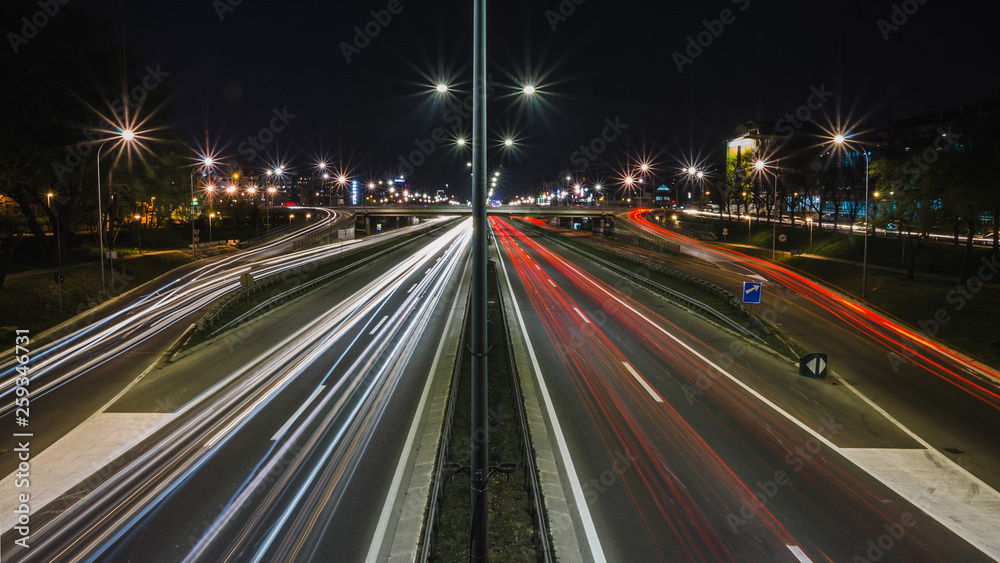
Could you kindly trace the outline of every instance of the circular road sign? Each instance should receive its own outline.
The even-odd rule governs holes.
[[[727,235],[728,235],[728,228],[723,228],[722,233],[724,236]]]
[[[778,238],[779,242],[784,242],[787,240],[787,236],[785,234],[781,234]]]
[[[64,283],[65,279],[63,275],[58,273],[54,275],[54,281],[57,285],[61,285]]]

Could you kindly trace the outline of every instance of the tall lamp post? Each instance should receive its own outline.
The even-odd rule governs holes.
[[[195,212],[196,200],[194,196],[194,179],[195,169],[192,169],[189,180],[190,180],[190,193],[191,201],[190,206],[191,210],[190,213],[192,242],[192,257],[196,259],[196,245]],[[213,165],[214,161],[211,157],[206,156],[200,159],[201,164],[200,167],[202,174]]]
[[[54,233],[56,238],[57,244],[57,263],[60,268],[61,266],[61,242],[59,236],[59,228],[58,217],[56,216],[54,221],[55,225]],[[47,192],[47,206],[51,211],[51,198],[55,195],[51,192]]]
[[[135,138],[135,133],[130,129],[125,129],[116,137],[109,138],[104,140],[99,147],[96,158],[98,182],[97,184],[98,192],[99,234],[100,257],[102,280],[102,294],[106,292],[104,265],[104,225],[102,205],[101,186],[100,159],[100,155],[104,145],[109,141],[114,140],[120,140],[127,144]]]
[[[777,175],[775,172],[774,184],[773,199],[771,209],[772,239],[772,262],[775,262],[775,248],[776,232],[775,213],[778,204],[777,199]],[[755,161],[754,166],[755,172],[762,174],[766,167],[765,161],[759,159]]]
[[[863,248],[863,262],[862,285],[861,296],[862,300],[866,300],[867,260],[868,234],[870,229],[869,216],[870,218],[869,205],[869,168],[870,152],[864,149],[861,149],[865,156],[865,161],[866,165],[865,172],[865,195],[864,199],[865,211],[865,230]],[[833,139],[834,143],[839,146],[845,146],[847,139],[843,134],[837,134]],[[856,144],[862,145],[861,142]]]

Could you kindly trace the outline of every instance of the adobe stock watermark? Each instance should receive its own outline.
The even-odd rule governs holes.
[[[557,25],[566,21],[569,16],[575,13],[576,7],[581,5],[587,0],[561,0],[557,6],[558,12],[551,9],[547,10],[544,14],[548,23],[553,31],[557,30]]]
[[[51,20],[59,14],[61,7],[67,5],[70,0],[39,0],[37,3],[40,9],[29,16],[22,17],[20,21],[21,26],[19,30],[20,34],[13,32],[8,32],[7,37],[12,49],[15,54],[19,54],[21,48],[25,45],[32,39],[36,37],[40,30],[46,26]]]
[[[836,94],[832,91],[827,91],[823,82],[818,88],[815,86],[810,86],[810,94],[805,104],[799,106],[793,111],[778,119],[775,126],[775,131],[780,134],[784,135],[786,139],[792,136],[796,129],[799,129],[806,123],[814,121],[813,116],[813,112],[821,109],[831,97]]]
[[[993,279],[1000,269],[996,253],[983,257],[976,276],[969,277],[964,284],[958,284],[946,294],[945,301],[951,306],[938,308],[930,318],[918,321],[918,326],[929,336],[936,336],[944,326],[951,322],[952,318],[950,312],[957,312],[962,310],[975,296],[983,287],[985,283]],[[899,366],[904,363],[912,361],[917,352],[905,348],[901,354],[891,351],[887,353],[887,358],[895,373],[899,373]]]
[[[884,19],[879,19],[876,23],[885,41],[890,40],[890,33],[896,32],[909,21],[910,16],[914,15],[928,0],[905,0],[899,4],[891,4],[891,12],[888,21]]]
[[[82,133],[86,140],[67,148],[62,162],[54,160],[51,164],[53,172],[56,176],[57,180],[61,182],[66,174],[71,172],[83,164],[88,156],[95,151],[95,147],[105,140],[106,131],[116,130],[117,126],[108,121],[104,121],[97,129],[83,128]],[[153,66],[147,65],[145,75],[139,80],[137,84],[127,91],[124,96],[114,99],[109,105],[116,121],[120,123],[125,121],[126,110],[130,110],[134,113],[146,99],[150,92],[159,87],[170,74],[162,70],[159,64]]]
[[[867,563],[880,561],[895,545],[898,541],[903,539],[906,534],[906,530],[915,526],[917,522],[914,516],[910,512],[906,512],[901,515],[898,523],[887,523],[882,526],[886,533],[881,535],[877,538],[869,539],[867,543],[868,548],[864,556],[856,555],[852,557],[852,563]]]
[[[369,12],[372,18],[362,27],[354,26],[354,35],[351,43],[343,41],[338,45],[347,63],[352,63],[352,57],[361,53],[391,22],[393,16],[401,13],[404,7],[399,0],[389,0],[385,8],[380,10],[373,10]]]
[[[615,450],[611,468],[605,470],[588,482],[583,483],[584,487],[584,496],[587,504],[592,505],[596,502],[600,495],[619,482],[623,474],[634,465],[634,458],[630,455],[624,454],[619,450]]]
[[[736,21],[736,13],[728,7],[720,11],[718,19],[708,20],[702,20],[702,24],[705,29],[693,36],[687,35],[684,53],[677,51],[673,52],[671,57],[677,67],[679,73],[683,73],[685,65],[691,64],[704,53],[704,50],[711,46],[716,39],[720,37],[724,30],[726,25],[730,25]],[[741,13],[750,6],[750,0],[731,0],[732,3],[737,5]]]
[[[902,169],[904,173],[913,175],[913,181],[917,180],[925,172],[940,158],[941,153],[949,151],[958,141],[963,135],[951,132],[951,126],[949,125],[947,130],[940,128],[937,129],[938,135],[930,146],[926,147],[923,151],[915,155],[905,163]],[[903,182],[895,182],[894,185],[901,186]]]
[[[580,167],[585,167],[589,164],[597,159],[601,154],[607,150],[608,145],[616,141],[623,132],[628,129],[629,124],[620,122],[620,116],[615,116],[613,120],[609,118],[604,119],[605,126],[600,135],[594,137],[590,142],[585,145],[581,145],[578,150],[573,152],[570,157],[570,162]]]
[[[282,132],[291,122],[297,116],[288,111],[287,106],[284,106],[280,109],[272,108],[272,116],[269,121],[267,126],[263,127],[255,134],[247,136],[246,140],[242,141],[238,147],[239,154],[246,156],[249,161],[257,159],[259,155],[259,151],[263,151],[267,145],[274,141],[276,134]]]
[[[451,143],[453,135],[443,127],[438,127],[432,130],[431,135],[422,139],[417,138],[413,141],[416,148],[406,155],[402,154],[398,155],[399,171],[401,176],[408,177],[442,146]],[[446,107],[442,115],[445,122],[451,127],[452,131],[459,131],[463,123],[471,117],[474,97],[471,93],[462,100],[455,102]],[[499,83],[493,81],[492,75],[488,75],[486,82],[486,92],[487,98],[495,91]]]
[[[212,6],[221,22],[224,21],[226,14],[235,11],[235,8],[239,6],[243,3],[243,0],[213,0]]]
[[[733,532],[738,532],[740,526],[744,525],[756,517],[758,508],[756,504],[761,508],[766,507],[767,502],[775,498],[782,487],[790,483],[791,477],[787,471],[782,469],[775,471],[770,479],[766,481],[757,481],[755,489],[751,488],[751,492],[758,503],[752,503],[742,500],[738,515],[734,513],[727,514],[726,520]],[[803,445],[787,451],[784,461],[793,473],[798,473],[822,450],[823,442],[815,436],[811,436]],[[819,419],[820,431],[825,433],[830,439],[844,427],[831,416]]]

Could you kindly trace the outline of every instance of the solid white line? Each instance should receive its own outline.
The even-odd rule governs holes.
[[[548,280],[548,281],[554,289],[555,288],[557,287],[556,285],[550,277]]]
[[[498,255],[512,301],[512,305],[516,314],[521,332],[524,336],[527,350],[539,384],[539,389],[541,393],[553,428],[553,432],[563,461],[575,502],[578,508],[580,517],[593,559],[596,563],[605,563],[606,559],[590,512],[585,500],[581,485],[567,445],[549,393],[534,351],[512,288],[509,275],[501,253],[498,248]]]
[[[417,286],[418,284],[415,283],[407,292],[407,294],[411,293]]]
[[[302,404],[295,412],[279,429],[271,438],[272,441],[276,440],[284,434],[292,424],[302,413],[308,406],[319,394],[325,387],[325,385],[319,385],[313,392]]]
[[[580,317],[588,324],[590,324],[590,322],[587,318],[578,308],[574,307],[573,308]]]
[[[663,403],[663,400],[640,374],[627,362],[622,362],[626,368],[633,376],[645,389],[653,398],[657,402]]]
[[[541,270],[540,266],[538,264],[535,264],[533,265],[537,268],[535,269]]]
[[[423,413],[431,389],[441,356],[448,339],[442,337],[433,361],[420,398],[411,425],[392,480],[392,484],[387,494],[366,559],[366,563],[375,563],[378,559],[388,526],[388,521],[391,515],[400,486],[403,480],[403,475],[409,466],[410,456],[421,420],[420,414]],[[449,335],[455,316],[454,314],[448,318],[442,334]],[[453,302],[453,311],[459,311],[458,307],[460,292],[456,292]],[[468,260],[459,279],[463,281],[470,266]]]
[[[785,545],[792,553],[796,557],[799,562],[804,563],[812,563],[812,561],[803,551],[799,546],[793,545]]]
[[[383,316],[383,317],[377,324],[369,333],[369,335],[374,335],[382,325],[388,317],[389,316]]]

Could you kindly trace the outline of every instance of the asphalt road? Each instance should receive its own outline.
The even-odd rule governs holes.
[[[468,223],[423,237],[345,277],[168,365],[153,370],[106,410],[104,415],[166,412],[169,419],[162,429],[110,469],[102,472],[108,478],[84,498],[32,535],[36,545],[29,551],[14,551],[12,560],[72,560],[91,556],[103,561],[256,560],[363,560],[368,552],[405,437],[430,370],[444,325],[465,310],[455,299],[467,257]]]
[[[647,221],[639,221],[640,225],[649,232],[679,243],[684,254],[697,257],[702,260],[668,260],[667,266],[718,284],[739,295],[743,281],[763,280],[765,284],[764,302],[753,311],[774,322],[785,336],[795,341],[803,350],[828,353],[831,367],[899,421],[916,432],[939,452],[964,468],[995,490],[1000,490],[1000,452],[996,438],[1000,433],[1000,377],[995,368],[977,363],[939,344],[923,332],[864,308],[852,299],[818,286],[803,275],[741,254],[720,249],[659,227]],[[664,260],[663,256],[646,253],[649,260]]]
[[[788,561],[931,560],[944,557],[973,561],[990,560],[972,545],[851,461],[859,451],[924,452],[918,442],[843,385],[800,377],[788,360],[766,352],[610,274],[578,254],[572,254],[543,237],[522,235],[506,221],[494,219],[502,263],[541,372],[535,375],[548,386],[553,417],[566,435],[561,471],[576,509],[575,520],[585,556],[595,560]],[[573,494],[573,479],[579,480],[579,493]],[[881,539],[891,531],[900,537]]]

